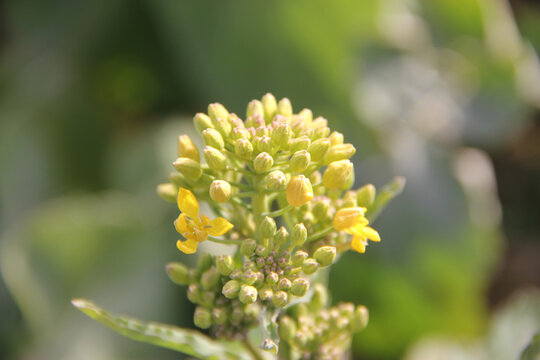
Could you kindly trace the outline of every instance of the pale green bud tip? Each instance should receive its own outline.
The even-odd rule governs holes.
[[[274,240],[277,246],[284,244],[288,240],[289,236],[289,234],[285,227],[281,226],[277,231],[274,237]]]
[[[177,158],[173,163],[173,165],[177,171],[178,171],[187,179],[193,181],[197,181],[201,177],[202,173],[202,169],[199,162],[193,160],[188,158]]]
[[[314,254],[314,259],[322,266],[320,267],[325,267],[331,265],[333,262],[336,256],[336,248],[333,246],[322,246],[316,250]]]
[[[293,265],[296,266],[302,266],[304,262],[308,257],[308,255],[305,251],[299,250],[295,252],[292,258]]]
[[[352,331],[355,332],[362,330],[367,326],[369,319],[369,314],[368,310],[365,306],[361,305],[360,305],[355,309],[354,314],[351,320]]]
[[[292,283],[289,279],[285,278],[281,278],[278,283],[278,289],[281,290],[286,291],[290,289],[292,285]]]
[[[318,161],[322,159],[330,148],[330,140],[326,138],[322,138],[324,139],[319,139],[315,141],[309,146],[308,150],[312,157],[313,161]]]
[[[188,135],[182,135],[178,137],[177,148],[178,146],[178,157],[186,157],[198,162],[200,161],[200,157],[199,152],[197,148],[191,139]]]
[[[197,113],[194,118],[193,120],[196,128],[199,132],[201,132],[208,128],[214,128],[214,124],[213,126],[212,121],[206,114],[202,113]]]
[[[252,239],[248,239],[243,241],[240,247],[240,251],[243,256],[249,257],[253,254],[257,245],[256,241]]]
[[[273,237],[276,231],[276,223],[274,219],[270,217],[266,216],[261,223],[261,232],[264,238],[269,238]]]
[[[246,117],[253,117],[257,116],[264,117],[264,111],[263,104],[258,100],[253,100],[248,103],[246,113]]]
[[[339,145],[343,144],[344,140],[344,138],[343,134],[336,131],[335,131],[331,133],[328,139],[329,139],[332,146]]]
[[[319,263],[314,259],[306,259],[303,264],[302,267],[303,272],[307,275],[310,275],[314,273],[318,270],[319,266]]]
[[[300,297],[304,296],[307,292],[309,288],[310,282],[309,284],[309,280],[302,278],[298,278],[293,281],[290,291],[293,295]]]
[[[178,194],[178,190],[177,186],[171,183],[162,183],[164,184],[159,184],[157,187],[157,194],[163,199],[169,202],[174,203],[176,202],[177,194]]]
[[[306,240],[307,238],[307,230],[303,223],[299,223],[294,226],[294,227],[292,231],[291,238],[291,242],[293,246],[302,246]]]
[[[202,307],[197,307],[194,314],[194,324],[198,327],[202,329],[208,329],[212,324],[212,316],[211,311],[207,309]]]
[[[226,311],[220,308],[214,308],[212,311],[212,316],[213,322],[219,325],[225,324],[226,323],[228,318],[227,313]]]
[[[230,299],[233,299],[237,297],[239,293],[240,289],[240,284],[238,281],[234,280],[230,280],[223,286],[222,290],[222,294],[226,297]]]
[[[374,202],[376,195],[376,190],[375,186],[371,184],[367,184],[357,190],[357,206],[364,207],[369,207]]]
[[[289,163],[289,167],[292,172],[303,172],[309,165],[311,160],[311,156],[309,152],[305,150],[302,150],[295,152],[291,158]]]
[[[229,201],[232,195],[232,190],[231,186],[227,181],[223,180],[214,180],[211,184],[209,191],[210,197],[215,201],[222,203]]]
[[[303,175],[297,175],[292,177],[287,186],[286,194],[288,203],[292,206],[299,207],[309,202],[313,199],[313,189],[311,184],[308,178]]]
[[[270,172],[265,178],[265,182],[266,186],[269,190],[276,191],[280,191],[284,190],[287,186],[287,179],[285,175],[282,171],[278,170],[277,170]]]
[[[253,164],[255,171],[260,174],[263,173],[267,172],[272,168],[274,160],[273,160],[272,156],[265,152],[261,153],[255,157]]]
[[[186,266],[184,264],[173,262],[166,265],[166,271],[169,277],[175,284],[182,285],[187,285],[189,282],[189,272]]]
[[[235,153],[242,158],[246,159],[250,159],[252,155],[253,151],[253,146],[249,140],[245,138],[239,138],[235,143]]]
[[[289,146],[290,151],[294,153],[294,152],[302,150],[307,150],[309,147],[311,143],[310,139],[307,136],[303,135],[290,141]]]
[[[210,146],[206,146],[203,151],[203,154],[208,165],[212,169],[221,171],[227,167],[227,159],[225,155],[215,148]]]
[[[287,117],[292,116],[293,112],[292,105],[289,99],[287,98],[283,98],[279,101],[278,106],[278,112],[279,114]]]
[[[259,290],[259,297],[261,300],[262,301],[266,301],[271,300],[273,296],[273,292],[271,289],[267,288],[264,288]]]
[[[216,263],[217,271],[222,275],[227,276],[231,274],[231,273],[234,269],[234,264],[233,260],[231,256],[225,255],[221,255],[216,258]]]
[[[206,145],[211,146],[219,150],[223,150],[225,144],[222,135],[217,130],[209,128],[210,129],[206,129],[202,132],[202,136],[204,141]]]
[[[290,317],[288,316],[284,316],[279,319],[278,330],[279,335],[281,340],[289,342],[294,336],[296,332],[296,325],[295,321]]]
[[[352,175],[353,171],[353,164],[348,160],[341,160],[333,162],[328,166],[323,175],[323,183],[327,188],[332,189],[337,189],[345,186]]]
[[[208,114],[211,119],[215,122],[218,119],[222,119],[226,120],[228,118],[229,114],[228,110],[221,104],[219,103],[213,103],[208,105]]]
[[[290,127],[287,123],[281,123],[272,131],[271,140],[272,144],[275,146],[279,147],[284,148],[287,146],[292,135],[292,131]]]
[[[341,160],[348,159],[353,156],[356,150],[352,144],[340,144],[331,147],[326,154],[324,158],[324,163],[329,164],[335,161]]]
[[[269,123],[276,113],[277,111],[277,102],[275,96],[270,93],[266,93],[262,98],[262,105],[264,109],[264,116],[266,123]]]
[[[220,278],[220,276],[216,268],[213,267],[208,270],[202,274],[201,279],[201,283],[202,287],[206,290],[210,290],[217,286]]]
[[[251,304],[255,302],[257,298],[257,290],[255,287],[248,285],[242,285],[238,296],[240,301],[245,304]]]
[[[266,277],[266,280],[268,284],[273,285],[277,284],[279,280],[279,276],[278,274],[274,272],[270,272]]]
[[[190,284],[187,291],[187,297],[191,303],[198,303],[200,299],[201,295],[201,293],[198,285],[196,284]]]
[[[286,292],[282,291],[278,291],[273,295],[272,299],[272,303],[277,307],[285,307],[288,303],[289,300],[288,295]]]
[[[315,284],[314,286],[313,295],[310,302],[312,306],[316,309],[319,309],[323,308],[327,305],[328,301],[328,292],[325,286],[321,284]]]

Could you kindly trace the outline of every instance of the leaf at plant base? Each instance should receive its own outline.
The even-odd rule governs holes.
[[[403,177],[395,177],[392,181],[387,184],[378,192],[373,204],[368,207],[367,212],[367,216],[370,222],[374,221],[386,206],[393,198],[397,196],[402,192],[405,185],[406,179]]]
[[[522,353],[520,359],[521,360],[539,360],[540,358],[540,333],[537,333],[533,338],[529,344]]]
[[[134,340],[148,343],[181,352],[199,359],[217,360],[221,359],[236,360],[245,360],[253,358],[240,347],[238,343],[223,343],[217,342],[202,334],[196,331],[154,322],[145,322],[129,317],[112,314],[107,312],[90,301],[83,299],[73,299],[72,304],[77,308],[90,317],[100,323],[125,336]]]

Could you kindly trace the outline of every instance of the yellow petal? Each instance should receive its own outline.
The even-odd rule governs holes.
[[[224,234],[233,228],[233,224],[232,224],[225,219],[221,217],[218,217],[210,222],[207,228],[208,235],[209,234],[213,236],[219,236]]]
[[[377,231],[370,227],[365,227],[364,232],[364,233],[367,237],[369,239],[372,241],[378,242],[381,240],[379,235]]]
[[[174,222],[175,227],[178,233],[183,234],[187,232],[191,231],[191,230],[186,221],[186,215],[184,214],[180,214],[179,216]]]
[[[181,251],[187,254],[191,254],[195,253],[197,249],[198,243],[195,239],[189,239],[185,241],[178,240],[177,243],[177,248]]]
[[[189,190],[183,188],[179,188],[178,196],[177,199],[178,207],[180,211],[187,214],[190,218],[196,219],[199,213],[199,205],[197,200],[193,193]]]
[[[363,216],[365,212],[365,208],[359,207],[348,208],[340,209],[336,214],[333,221],[333,226],[337,231],[342,231],[355,225]]]
[[[364,241],[362,241],[362,239],[356,236],[354,236],[351,242],[351,248],[356,251],[360,253],[365,253],[365,247],[366,245]]]
[[[208,239],[208,234],[205,230],[201,230],[196,228],[194,230],[194,235],[197,242],[202,242]]]
[[[347,232],[357,236],[361,237],[365,240],[367,236],[365,230],[367,226],[366,226],[368,223],[367,219],[363,218],[362,217],[355,225],[348,229],[347,228]]]

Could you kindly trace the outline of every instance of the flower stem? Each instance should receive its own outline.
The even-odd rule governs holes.
[[[242,342],[244,346],[253,357],[256,360],[264,360],[264,359],[257,348],[248,340],[250,339],[246,339],[242,341]]]
[[[293,207],[290,205],[287,206],[279,210],[272,212],[270,212],[262,213],[261,216],[277,217],[282,215],[286,213],[292,209]]]
[[[325,236],[335,230],[334,229],[333,227],[328,227],[328,228],[313,234],[307,238],[306,242],[309,242],[317,240]]]

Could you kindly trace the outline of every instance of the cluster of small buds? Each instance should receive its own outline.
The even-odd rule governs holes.
[[[392,196],[383,195],[380,200],[372,184],[351,191],[354,181],[354,167],[350,159],[356,151],[352,144],[344,143],[343,133],[331,132],[324,117],[314,117],[308,108],[295,113],[288,98],[278,100],[268,93],[259,100],[253,100],[247,105],[245,121],[218,103],[209,104],[207,113],[195,114],[194,123],[206,146],[200,151],[186,134],[178,138],[178,158],[172,163],[176,171],[170,174],[169,183],[158,185],[158,194],[167,201],[176,202],[181,213],[174,224],[183,239],[177,241],[177,248],[188,255],[196,252],[199,243],[208,240],[235,246],[236,255],[203,256],[197,268],[189,270],[179,263],[168,264],[167,270],[172,280],[179,284],[188,286],[188,299],[197,305],[193,321],[198,327],[212,330],[216,336],[230,339],[244,337],[249,328],[256,324],[261,313],[276,312],[281,313],[291,308],[303,308],[296,303],[308,301],[312,313],[294,317],[282,316],[280,335],[294,324],[298,330],[294,336],[286,336],[291,347],[307,354],[319,354],[317,358],[332,358],[330,331],[349,335],[361,328],[359,318],[366,320],[368,316],[348,303],[329,309],[324,307],[318,271],[331,265],[340,253],[350,249],[364,253],[368,240],[380,241],[378,233],[367,225],[370,214],[375,214]],[[199,201],[205,201],[218,217],[212,220],[199,212]],[[276,352],[278,341],[266,338],[261,348]]]
[[[366,327],[368,320],[368,311],[366,307],[361,305],[356,307],[351,303],[342,303],[330,308],[326,307],[327,298],[326,289],[322,286],[317,286],[314,290],[314,294],[309,302],[298,304],[290,308],[285,315],[281,316],[278,321],[278,330],[281,341],[287,344],[287,351],[298,354],[297,358],[303,359],[324,360],[342,359],[349,349],[352,336]]]

